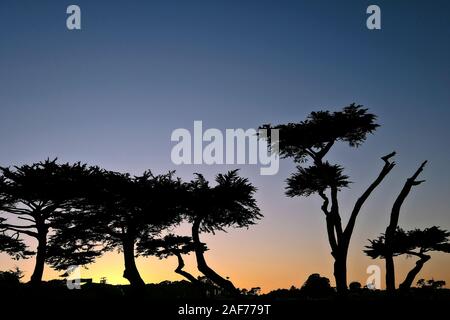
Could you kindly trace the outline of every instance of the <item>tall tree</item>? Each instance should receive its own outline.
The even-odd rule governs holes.
[[[70,236],[62,232],[57,243],[67,243],[67,250],[91,248],[101,245],[104,251],[117,249],[123,253],[124,261],[124,270],[123,277],[127,279],[134,288],[142,288],[145,284],[138,271],[135,260],[137,253],[135,249],[137,241],[142,237],[147,238],[157,236],[164,228],[179,222],[181,210],[177,201],[179,189],[182,185],[181,181],[173,177],[173,173],[154,175],[149,171],[144,172],[141,176],[133,176],[123,173],[101,170],[92,181],[87,197],[81,200],[78,205],[89,209],[89,214],[81,216],[77,215],[70,217],[68,222],[62,222],[73,227]],[[75,247],[73,243],[79,243]]]
[[[326,111],[312,112],[304,121],[273,126],[269,125],[262,126],[263,129],[279,129],[279,141],[270,141],[271,147],[276,146],[281,156],[285,158],[293,158],[294,162],[298,163],[297,170],[287,181],[287,195],[291,197],[318,194],[323,201],[321,209],[325,215],[328,238],[334,260],[334,276],[338,292],[345,292],[347,288],[347,255],[350,242],[357,218],[365,201],[389,173],[396,164],[389,160],[396,154],[393,152],[383,157],[384,165],[376,178],[355,202],[346,226],[342,226],[338,195],[340,190],[349,185],[348,177],[343,174],[343,168],[338,165],[331,164],[323,159],[337,142],[345,142],[351,147],[357,147],[365,141],[368,135],[374,132],[379,125],[375,123],[376,116],[360,105],[351,104],[340,111],[334,112]],[[313,164],[307,168],[306,164],[309,159]],[[270,140],[270,131],[268,136]]]
[[[9,232],[13,232],[22,236],[30,236],[38,241],[35,266],[30,282],[34,284],[39,284],[42,278],[45,262],[48,257],[47,247],[49,230],[53,229],[55,219],[70,210],[74,199],[79,197],[84,187],[83,182],[90,173],[90,168],[83,164],[78,163],[72,164],[58,164],[55,159],[18,167],[10,168],[1,167],[0,190],[0,196],[3,200],[0,210],[0,214],[4,217],[0,221],[0,229]]]
[[[423,170],[427,162],[425,160],[417,170],[411,177],[407,179],[401,191],[395,201],[392,208],[390,217],[390,221],[385,234],[386,254],[385,252],[386,272],[386,290],[391,292],[395,290],[395,269],[393,255],[393,244],[395,232],[398,226],[399,216],[402,205],[409,194],[413,186],[416,186],[424,182],[424,180],[417,180],[418,177]]]
[[[217,231],[223,231],[227,228],[237,228],[248,227],[256,223],[256,221],[262,217],[253,195],[257,189],[245,178],[238,176],[238,169],[227,173],[217,175],[215,180],[216,186],[211,186],[207,180],[201,175],[197,174],[195,179],[189,183],[189,187],[187,209],[186,216],[188,221],[192,224],[191,228],[198,270],[204,274],[210,280],[229,293],[235,295],[239,293],[239,291],[230,280],[223,278],[208,265],[204,256],[205,248],[200,239],[200,233],[210,233],[214,234]]]
[[[432,258],[428,253],[432,251],[450,253],[450,232],[443,230],[436,226],[424,229],[425,230],[416,229],[408,231],[397,228],[390,243],[387,247],[385,235],[382,235],[376,239],[370,240],[370,245],[366,247],[365,253],[373,259],[380,258],[384,258],[388,255],[393,257],[403,255],[414,256],[418,258],[415,265],[407,274],[404,280],[400,285],[400,289],[409,289],[414,281],[415,278],[422,269],[425,263]]]

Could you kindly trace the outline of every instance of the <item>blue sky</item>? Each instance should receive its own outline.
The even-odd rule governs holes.
[[[194,120],[202,120],[205,128],[254,128],[263,123],[280,123],[300,121],[311,111],[325,109],[336,110],[353,102],[365,105],[379,117],[380,128],[360,149],[339,145],[330,154],[331,161],[343,164],[354,183],[351,189],[342,195],[343,208],[350,207],[355,198],[374,176],[381,165],[380,156],[396,149],[398,165],[367,205],[359,220],[351,255],[361,267],[352,271],[358,278],[369,260],[362,257],[361,249],[367,239],[384,231],[391,205],[405,178],[413,173],[422,160],[430,161],[423,175],[427,182],[416,189],[406,204],[400,222],[405,227],[424,227],[434,223],[450,229],[449,125],[450,79],[450,2],[444,1],[116,1],[19,1],[3,0],[0,5],[0,166],[14,165],[58,157],[63,161],[82,161],[112,169],[137,173],[149,168],[158,173],[173,169],[186,178],[199,171],[211,176],[235,166],[175,166],[170,162],[171,132],[178,127],[192,129]],[[320,252],[326,259],[329,254],[322,217],[316,199],[288,199],[283,195],[284,181],[293,169],[292,162],[282,160],[280,174],[270,177],[258,176],[259,166],[242,166],[242,172],[259,187],[258,200],[265,218],[255,230],[223,236],[216,241],[219,249],[233,252],[243,240],[254,246],[270,246],[282,266],[308,270],[310,264],[324,263],[323,272],[331,276],[331,264],[307,255],[291,261],[291,251],[300,254],[300,246],[308,244],[308,252]],[[82,31],[68,31],[65,26],[66,7],[70,4],[79,4],[82,14]],[[371,31],[366,28],[366,9],[369,4],[379,4],[382,14],[382,30]],[[307,276],[303,271],[292,272],[292,282]],[[441,267],[450,267],[449,258],[442,258]],[[449,274],[437,274],[436,277],[449,278]]]

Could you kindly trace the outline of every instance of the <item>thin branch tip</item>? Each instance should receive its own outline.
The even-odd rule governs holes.
[[[383,159],[381,160],[387,161],[391,158],[396,155],[396,151],[394,151],[380,158]]]

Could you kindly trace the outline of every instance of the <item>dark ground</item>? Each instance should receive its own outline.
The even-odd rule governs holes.
[[[135,292],[128,286],[119,286],[100,284],[85,284],[78,290],[68,290],[64,282],[50,282],[42,284],[40,288],[33,288],[25,284],[0,286],[0,304],[2,319],[30,317],[47,319],[71,317],[93,319],[119,318],[124,319],[251,319],[259,320],[266,319],[308,319],[316,317],[355,319],[377,318],[382,319],[392,318],[423,317],[447,319],[450,308],[450,289],[431,290],[423,289],[412,289],[407,292],[390,295],[383,291],[358,290],[339,297],[335,292],[303,292],[299,290],[277,290],[267,294],[255,296],[244,296],[237,298],[217,297],[205,297],[188,283],[180,280],[180,282],[165,282],[147,285],[144,291]],[[189,307],[212,307],[212,313],[208,318],[204,315],[178,315],[180,308],[184,308]],[[252,305],[261,306],[256,308],[265,309],[264,305],[269,305],[268,314],[251,314]],[[245,314],[246,305],[251,305]]]

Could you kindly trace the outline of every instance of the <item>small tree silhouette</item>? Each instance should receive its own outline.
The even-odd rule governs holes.
[[[0,196],[2,202],[0,214],[4,216],[0,221],[0,230],[13,232],[17,235],[25,235],[35,238],[38,242],[35,267],[30,282],[34,284],[39,284],[42,278],[45,262],[51,253],[47,252],[49,230],[57,228],[54,221],[71,209],[74,199],[80,196],[84,187],[83,182],[86,176],[90,175],[90,170],[86,165],[78,163],[72,164],[58,164],[55,159],[32,164],[11,168],[0,167]],[[23,243],[4,235],[3,239],[9,241],[10,250],[12,245],[24,254]],[[17,222],[26,221],[26,226]]]
[[[428,280],[423,279],[419,279],[417,282],[417,286],[422,289],[432,289],[430,290],[440,289],[446,286],[446,282],[442,280],[436,280],[432,279]]]
[[[325,157],[336,142],[345,142],[351,147],[357,147],[365,141],[368,134],[373,133],[379,125],[375,123],[376,115],[369,113],[360,105],[351,104],[341,111],[335,112],[324,111],[312,112],[305,121],[274,126],[264,124],[263,129],[280,129],[279,141],[270,141],[271,147],[277,146],[281,156],[292,158],[298,163],[297,170],[287,181],[287,195],[291,197],[298,196],[309,196],[317,193],[323,201],[321,209],[325,215],[328,238],[334,260],[334,275],[338,292],[347,291],[347,257],[349,245],[356,221],[363,205],[370,195],[389,173],[395,164],[389,161],[395,155],[395,151],[383,157],[384,165],[377,177],[356,201],[346,227],[342,226],[338,197],[339,191],[349,185],[348,177],[343,174],[343,168],[338,165],[334,165],[324,160]],[[312,160],[312,166],[305,167],[306,160]],[[269,130],[268,139],[271,139]]]
[[[197,174],[196,179],[190,182],[187,200],[187,207],[186,216],[188,220],[192,225],[192,238],[194,245],[198,269],[208,278],[230,294],[237,295],[239,291],[230,280],[224,278],[214,271],[207,263],[204,255],[205,249],[204,245],[200,240],[200,233],[204,232],[213,234],[217,231],[223,231],[227,228],[231,227],[238,228],[247,227],[254,224],[261,216],[255,200],[254,195],[256,188],[245,178],[238,176],[238,169],[227,173],[217,175],[215,180],[216,185],[212,187],[209,183],[201,174]]]
[[[385,259],[387,254],[388,255],[396,256],[403,255],[415,256],[419,258],[414,267],[408,273],[405,279],[400,285],[400,289],[409,289],[418,273],[420,272],[424,265],[432,257],[426,253],[433,251],[437,251],[449,253],[450,251],[449,232],[441,229],[438,227],[434,226],[423,230],[417,229],[409,231],[407,232],[398,227],[388,248],[386,244],[386,239],[384,235],[382,235],[376,239],[370,241],[370,245],[366,247],[365,253],[373,259],[381,257]]]
[[[171,234],[169,234],[162,238],[141,238],[138,243],[137,247],[137,251],[144,256],[155,256],[161,259],[164,259],[173,256],[177,257],[178,264],[175,270],[176,273],[181,275],[196,286],[202,287],[201,282],[191,274],[183,269],[185,266],[183,255],[188,254],[195,251],[195,245],[191,237],[185,236],[178,236]],[[205,252],[207,249],[205,245],[201,244]]]

